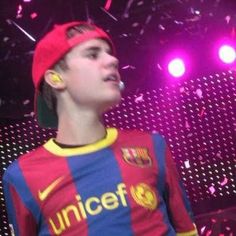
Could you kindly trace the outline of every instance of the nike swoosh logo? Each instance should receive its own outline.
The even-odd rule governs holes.
[[[38,192],[38,196],[41,201],[44,201],[53,190],[62,180],[65,177],[63,176],[58,178],[54,181],[47,187],[42,191],[39,190]]]

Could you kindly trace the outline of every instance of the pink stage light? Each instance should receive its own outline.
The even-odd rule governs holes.
[[[235,62],[236,58],[236,54],[235,50],[232,46],[226,45],[222,45],[224,46],[221,46],[218,52],[219,57],[221,60],[222,61],[227,64],[231,64],[231,63]]]
[[[184,75],[185,71],[185,65],[183,60],[179,58],[174,58],[176,59],[171,60],[168,65],[168,70],[171,75],[175,77],[180,77]]]

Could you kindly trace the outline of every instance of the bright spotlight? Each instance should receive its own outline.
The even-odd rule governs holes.
[[[219,58],[225,63],[230,64],[234,62],[235,62],[236,57],[236,53],[234,48],[228,45],[224,45],[220,47],[218,54],[219,54]]]
[[[176,59],[171,60],[168,65],[168,70],[171,75],[175,77],[179,77],[183,76],[183,75],[185,72],[185,65],[182,59],[178,58],[174,58]]]

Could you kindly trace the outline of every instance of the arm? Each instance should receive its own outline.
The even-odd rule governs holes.
[[[166,149],[166,177],[165,198],[169,216],[177,234],[177,236],[197,236],[198,234],[195,225],[193,221],[193,216],[190,204],[188,200],[184,189],[183,189],[181,181],[170,151],[168,147]]]
[[[14,186],[8,182],[7,174],[5,174],[3,178],[3,180],[4,196],[6,205],[9,224],[11,232],[11,235],[20,236],[32,236],[37,235],[36,230],[36,223],[32,214],[26,207],[24,203],[22,201]]]

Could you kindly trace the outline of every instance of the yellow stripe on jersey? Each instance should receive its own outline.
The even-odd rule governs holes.
[[[178,233],[175,235],[180,236],[198,236],[198,233],[196,229],[194,229],[194,230],[186,232]]]
[[[117,138],[118,134],[118,133],[117,129],[113,128],[108,128],[107,130],[107,134],[105,138],[95,143],[80,147],[70,148],[62,148],[59,146],[51,139],[49,141],[43,145],[45,149],[54,154],[55,155],[62,156],[66,157],[67,156],[83,154],[86,154],[94,152],[109,146],[115,142]]]

